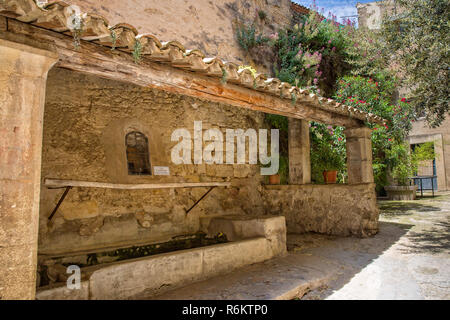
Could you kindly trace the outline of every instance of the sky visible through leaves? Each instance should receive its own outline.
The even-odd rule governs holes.
[[[316,0],[315,2],[317,7],[319,8],[319,12],[321,13],[323,7],[323,15],[328,18],[329,12],[337,16],[338,22],[342,22],[342,17],[346,17],[345,19],[349,18],[357,23],[357,14],[356,3],[364,3],[373,2],[376,0]],[[293,0],[293,2],[297,3],[306,7],[310,8],[313,3],[313,0]],[[348,17],[353,16],[355,17]]]

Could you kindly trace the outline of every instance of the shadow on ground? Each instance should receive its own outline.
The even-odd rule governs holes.
[[[442,209],[437,206],[427,205],[415,202],[404,202],[390,201],[388,202],[380,202],[379,207],[382,212],[384,216],[388,217],[406,215],[412,215],[418,211],[423,212],[429,212],[442,211]]]
[[[450,252],[450,221],[439,221],[434,223],[432,228],[418,231],[412,231],[407,235],[408,243],[402,244],[402,248],[399,249],[405,253],[433,253],[433,254],[446,252]]]
[[[296,235],[292,234],[288,235],[288,250],[293,254],[307,254],[316,256],[336,262],[340,265],[340,270],[336,270],[336,276],[332,281],[305,295],[303,299],[309,300],[324,299],[347,284],[354,276],[360,272],[395,244],[410,231],[413,225],[391,222],[379,222],[380,230],[378,234],[370,238],[340,237],[327,236],[313,233]],[[335,268],[335,264],[330,264],[330,268]],[[320,266],[324,269],[329,268],[326,266]]]

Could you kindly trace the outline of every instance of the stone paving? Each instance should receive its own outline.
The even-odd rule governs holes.
[[[415,201],[379,201],[380,211],[380,232],[372,238],[338,237],[313,234],[288,235],[288,255],[241,269],[230,274],[190,285],[151,299],[303,299],[307,300],[324,299],[450,299],[450,194],[441,194],[434,198],[426,198]]]
[[[366,239],[345,239],[327,240],[321,239],[315,247],[310,246],[307,251],[314,255],[323,256],[339,261],[342,270],[337,277],[326,285],[305,295],[302,299],[450,299],[450,194],[441,194],[434,198],[425,198],[414,201],[378,201],[381,210],[380,221],[380,231],[375,237]],[[298,245],[294,242],[294,248]]]

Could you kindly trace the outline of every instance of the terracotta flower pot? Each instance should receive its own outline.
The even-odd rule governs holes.
[[[335,184],[337,180],[337,172],[336,170],[333,170],[329,171],[323,171],[324,182],[327,184]]]
[[[276,175],[270,175],[269,178],[269,182],[271,185],[275,185],[280,184],[280,175],[278,174],[274,174]]]

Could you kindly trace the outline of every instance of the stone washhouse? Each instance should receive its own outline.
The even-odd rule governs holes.
[[[217,275],[245,265],[266,260],[286,253],[286,232],[315,232],[333,235],[370,237],[378,231],[378,213],[372,167],[371,131],[364,123],[383,123],[383,119],[260,74],[255,77],[250,71],[216,57],[206,57],[202,50],[185,48],[179,41],[164,42],[152,35],[141,34],[130,24],[121,23],[112,26],[99,14],[83,14],[83,27],[78,46],[74,45],[76,31],[70,31],[70,5],[59,1],[42,6],[31,0],[0,0],[0,299],[126,299]],[[195,121],[202,121],[204,129],[265,129],[264,113],[289,116],[289,185],[265,185],[259,164],[175,164],[171,162],[172,132],[178,128],[186,128],[192,133]],[[311,185],[309,121],[344,126],[347,139],[348,184]],[[117,261],[102,253],[131,247],[155,245],[153,249],[200,231],[212,236],[225,234],[228,241],[184,250],[168,250],[160,254]],[[65,266],[68,262],[83,265],[81,289],[69,291],[64,282]],[[142,47],[142,59],[136,64],[132,55],[137,39]],[[132,151],[137,142],[142,146],[141,153]],[[152,174],[163,167],[162,175]],[[134,172],[135,167],[141,168],[141,175]],[[98,263],[88,263],[94,256]]]

